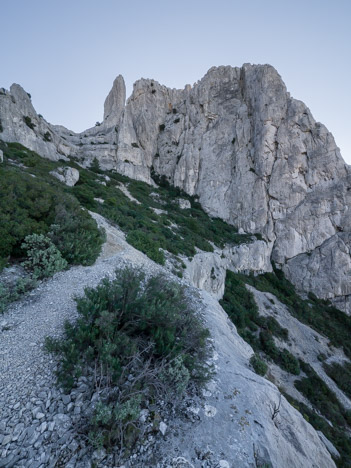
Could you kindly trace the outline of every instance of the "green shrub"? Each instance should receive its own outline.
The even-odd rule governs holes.
[[[44,141],[50,142],[52,141],[52,137],[50,133],[50,132],[47,131],[43,136]]]
[[[274,317],[264,317],[259,315],[258,308],[253,295],[245,286],[246,276],[227,271],[224,296],[220,303],[230,318],[237,327],[238,331],[242,338],[250,344],[255,351],[262,351],[274,361],[278,365],[286,371],[296,375],[300,374],[299,361],[290,353],[285,349],[281,350],[276,346],[273,335],[285,341],[288,339],[288,330],[280,326]]]
[[[350,339],[351,331],[351,317],[332,306],[326,301],[318,299],[313,294],[309,294],[309,300],[302,299],[296,292],[294,286],[285,277],[283,271],[274,268],[274,272],[255,276],[253,275],[241,276],[243,281],[253,286],[258,290],[273,293],[283,304],[287,305],[291,314],[323,335],[329,338],[331,344],[337,347],[342,347],[346,355],[351,358],[351,343]]]
[[[0,283],[0,313],[3,313],[5,311],[9,304],[21,298],[21,296],[35,287],[36,287],[37,283],[36,279],[31,277],[19,278],[14,285],[10,287],[6,287],[4,284]]]
[[[305,418],[316,430],[322,431],[325,436],[333,443],[341,455],[340,459],[334,460],[338,468],[351,468],[351,439],[343,427],[339,427],[336,425],[330,424],[320,413],[301,402],[294,399],[289,394],[283,394],[287,399]]]
[[[96,444],[107,446],[131,442],[137,438],[141,423],[138,418],[141,408],[147,407],[149,401],[163,399],[169,401],[186,390],[190,381],[201,383],[207,380],[210,374],[210,369],[206,363],[207,355],[207,338],[209,334],[191,308],[180,285],[167,282],[164,277],[154,277],[147,279],[142,273],[127,269],[116,273],[116,278],[112,281],[105,279],[94,289],[85,289],[85,296],[77,299],[78,320],[74,323],[66,322],[64,337],[58,340],[47,338],[46,348],[60,357],[58,380],[66,388],[71,388],[81,375],[93,375],[97,386],[104,389],[105,396],[97,407],[89,428],[91,440]]]
[[[24,116],[23,119],[26,124],[30,129],[34,130],[35,126],[35,124],[34,124],[29,116]]]
[[[268,367],[266,363],[256,354],[254,354],[250,359],[250,363],[254,369],[256,373],[262,376],[264,376],[266,373],[268,369]]]
[[[165,261],[164,253],[160,249],[159,245],[154,241],[151,236],[146,233],[142,231],[130,231],[128,234],[126,239],[128,243],[135,247],[137,249],[145,253],[150,258],[159,264],[164,265]]]
[[[65,269],[67,265],[67,261],[63,259],[61,253],[48,237],[46,237],[42,234],[33,234],[25,237],[24,243],[22,243],[21,247],[26,253],[27,260],[22,263],[22,264],[27,270],[31,272],[33,278],[38,279],[48,278],[57,272]]]
[[[324,363],[323,366],[328,376],[332,378],[341,390],[351,399],[351,362],[344,362],[343,364],[335,363],[335,362],[330,364]]]
[[[18,144],[10,144],[5,145],[0,143],[0,147],[8,158],[16,160],[31,168],[36,177],[33,177],[28,173],[7,163],[0,166],[0,259],[14,258],[21,258],[24,254],[21,246],[26,236],[34,233],[48,235],[52,225],[56,226],[55,235],[51,238],[69,264],[90,264],[94,262],[100,252],[104,237],[98,228],[96,223],[86,211],[81,208],[77,200],[71,195],[66,193],[67,188],[57,181],[53,181],[47,173],[59,164],[41,158],[35,153],[26,149]]]

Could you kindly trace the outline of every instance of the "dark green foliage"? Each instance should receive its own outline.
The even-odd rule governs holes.
[[[108,389],[107,396],[98,406],[91,424],[91,438],[100,437],[100,444],[107,446],[129,439],[128,432],[134,427],[132,439],[137,438],[139,425],[138,418],[141,408],[147,406],[147,401],[154,399],[173,399],[187,388],[190,379],[196,382],[206,381],[209,376],[209,369],[205,362],[207,355],[207,341],[208,333],[189,305],[180,286],[169,283],[162,277],[145,278],[144,274],[127,269],[116,273],[116,279],[112,280],[104,279],[96,289],[86,289],[84,297],[77,299],[78,320],[74,323],[66,322],[64,338],[57,340],[47,339],[46,349],[59,355],[60,359],[58,374],[59,382],[67,388],[71,388],[79,376],[95,374],[96,386]]]
[[[17,280],[15,284],[11,285],[11,287],[5,285],[0,282],[0,313],[4,312],[9,304],[17,300],[24,294],[35,287],[36,287],[37,283],[36,279],[31,277],[25,277]]]
[[[234,244],[253,241],[251,235],[239,235],[234,227],[227,224],[221,220],[210,218],[192,198],[183,193],[177,188],[166,185],[157,189],[139,181],[134,181],[113,172],[108,172],[110,179],[106,186],[102,185],[97,177],[89,171],[80,169],[80,181],[70,190],[86,208],[98,212],[121,228],[128,236],[128,241],[141,250],[154,260],[162,264],[165,258],[159,249],[164,249],[175,255],[182,254],[190,257],[194,255],[196,251],[195,246],[205,251],[213,251],[210,241],[221,247],[226,243]],[[117,187],[120,182],[127,184],[130,194],[138,200],[140,205],[132,201]],[[180,196],[190,201],[192,207],[188,210],[181,210],[176,200]],[[152,208],[166,210],[167,214],[157,215]],[[93,198],[101,198],[105,200],[104,204],[97,203]],[[95,172],[102,173],[97,167]]]
[[[253,367],[256,373],[262,376],[264,376],[266,373],[268,369],[268,367],[266,363],[256,354],[255,354],[251,357],[250,362],[250,363]]]
[[[50,132],[47,131],[43,136],[44,140],[45,141],[50,142],[52,141],[52,137],[50,133]]]
[[[324,362],[323,366],[326,372],[335,382],[342,391],[351,399],[351,362],[344,362],[343,364],[335,363],[328,364]]]
[[[21,264],[31,273],[31,274],[34,279],[41,279],[49,277],[62,270],[67,267],[67,261],[63,259],[60,252],[50,239],[42,234],[32,234],[25,237],[24,241],[21,246],[26,255],[26,261]]]
[[[283,394],[287,399],[304,417],[315,429],[320,431],[335,445],[341,456],[339,459],[335,459],[335,462],[338,468],[351,468],[351,442],[350,438],[343,427],[339,427],[338,425],[330,425],[326,420],[326,419],[303,403],[296,400],[287,394]]]
[[[142,231],[130,231],[127,236],[126,240],[137,249],[143,252],[149,256],[149,258],[162,265],[164,265],[165,261],[164,253],[159,249],[150,236]]]
[[[273,334],[283,339],[287,338],[287,330],[276,328],[274,322],[266,324],[261,329],[257,340],[258,327],[263,325],[255,319],[256,307],[252,303],[253,299],[245,289],[245,282],[259,290],[272,293],[283,303],[289,307],[290,312],[300,320],[306,323],[327,336],[335,346],[343,346],[345,353],[350,355],[351,349],[349,338],[351,329],[351,319],[343,313],[332,307],[325,301],[317,299],[314,295],[310,294],[308,300],[303,300],[296,292],[294,287],[284,276],[280,270],[274,269],[274,273],[268,273],[256,276],[235,275],[227,271],[226,287],[222,305],[237,326],[241,336],[253,346],[255,350],[262,350],[284,369],[296,375],[302,370],[308,376],[295,382],[296,387],[311,403],[315,409],[313,410],[287,396],[292,403],[317,430],[321,430],[331,441],[341,453],[341,458],[335,462],[339,468],[351,468],[351,441],[348,433],[351,422],[351,413],[345,410],[338,400],[335,395],[317,375],[311,367],[302,361],[299,361],[286,350],[279,350],[274,343]],[[333,365],[329,366],[325,364],[325,369],[347,395],[351,380],[351,363],[345,366]],[[327,357],[321,355],[318,359],[323,360]],[[326,420],[331,421],[332,427]]]
[[[96,157],[93,161],[90,170],[79,167],[80,178],[78,182],[73,188],[65,186],[48,175],[50,171],[56,168],[60,163],[55,163],[42,158],[18,144],[9,144],[6,148],[6,155],[30,168],[31,173],[40,178],[40,182],[48,180],[58,193],[69,192],[74,195],[85,208],[99,213],[120,227],[128,235],[128,239],[131,243],[157,262],[164,264],[164,255],[160,249],[164,249],[175,255],[182,254],[190,257],[194,255],[197,247],[205,251],[213,251],[211,242],[222,248],[225,243],[236,244],[252,241],[253,235],[239,235],[234,227],[227,224],[220,219],[210,218],[193,198],[188,196],[179,189],[166,184],[158,189],[141,182],[131,180],[114,172],[108,172],[110,180],[105,187],[101,182],[105,180]],[[77,235],[74,250],[80,248],[82,253],[89,252],[90,247],[95,244],[94,235],[92,240],[90,230],[85,227],[79,233],[82,237],[80,243]],[[121,182],[128,185],[128,189],[140,204],[131,201],[117,186]],[[181,210],[176,200],[180,196],[190,201],[192,207],[187,210]],[[52,203],[50,209],[41,230],[26,231],[25,235],[35,232],[47,232],[47,220],[52,216]],[[77,229],[75,215],[64,224],[71,226],[68,230],[73,236]],[[65,249],[61,242],[58,246],[64,257],[71,263],[69,249]],[[157,215],[152,208],[164,209],[168,213]],[[54,219],[50,219],[50,224],[61,224],[62,220],[58,223]],[[98,203],[94,198],[100,198],[104,200],[103,204]],[[63,244],[70,244],[71,240],[64,239]],[[78,166],[71,162],[72,168]],[[157,197],[153,197],[152,193],[156,193]],[[83,214],[90,219],[88,213]],[[57,235],[54,240],[58,244]],[[79,262],[77,255],[75,262]],[[43,194],[47,192],[45,187]]]
[[[332,306],[326,301],[318,299],[311,293],[308,300],[302,299],[296,292],[294,287],[285,277],[281,270],[274,269],[274,273],[266,273],[262,275],[254,276],[252,275],[245,277],[245,281],[261,291],[269,292],[275,295],[280,301],[288,306],[291,313],[302,322],[310,326],[320,333],[328,337],[332,345],[338,347],[342,347],[346,355],[351,358],[351,317]]]
[[[281,327],[274,317],[264,317],[259,315],[258,308],[253,295],[245,286],[245,276],[237,274],[227,271],[224,296],[221,302],[222,306],[236,326],[240,335],[252,346],[254,350],[261,350],[277,364],[288,372],[298,375],[300,371],[299,364],[296,358],[286,349],[280,350],[276,345],[274,341],[273,335],[285,341],[288,339],[288,330]]]
[[[26,124],[30,129],[34,130],[34,129],[36,125],[34,124],[29,116],[24,116],[23,119]]]
[[[47,234],[55,224],[55,232],[52,239],[68,263],[75,264],[91,264],[96,258],[101,248],[103,237],[97,227],[96,223],[86,211],[82,210],[77,200],[67,193],[64,186],[47,175],[49,171],[57,167],[57,163],[42,159],[35,153],[26,149],[18,144],[1,144],[0,149],[4,150],[5,162],[0,168],[0,258],[21,258],[24,254],[21,245],[25,237],[31,234]],[[35,173],[37,177],[32,177],[28,171],[8,163],[9,159],[29,167],[31,172]]]
[[[301,367],[308,377],[295,381],[295,386],[313,405],[315,409],[329,421],[333,424],[334,431],[329,430],[325,432],[325,426],[322,430],[328,438],[328,432],[332,434],[331,441],[335,443],[338,449],[341,441],[342,452],[346,450],[345,455],[347,463],[339,466],[351,466],[351,441],[349,437],[342,437],[339,430],[344,431],[346,436],[348,428],[351,426],[351,416],[350,411],[346,411],[335,395],[323,381],[308,364],[300,362]]]
[[[259,336],[262,350],[277,364],[283,369],[292,374],[296,375],[300,375],[300,368],[298,360],[286,349],[280,349],[276,347],[272,334],[271,330],[262,330]]]

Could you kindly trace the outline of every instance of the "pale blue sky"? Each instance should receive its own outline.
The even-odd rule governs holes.
[[[138,0],[130,1],[108,0],[0,0],[0,68],[0,87],[8,88],[14,82],[21,84],[31,95],[36,110],[52,123],[62,124],[75,131],[82,131],[102,119],[103,103],[115,77],[119,74],[124,75],[129,95],[134,81],[141,77],[154,79],[168,86],[181,88],[187,83],[195,83],[212,65],[225,65],[240,66],[244,63],[270,63],[278,70],[292,95],[306,103],[317,120],[323,122],[333,134],[345,160],[351,164],[351,120],[349,116],[351,105],[351,0],[174,0]]]

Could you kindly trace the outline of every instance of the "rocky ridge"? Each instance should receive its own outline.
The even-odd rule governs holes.
[[[260,232],[268,243],[271,257],[301,292],[312,291],[319,297],[329,299],[344,312],[351,313],[350,250],[350,168],[344,163],[333,137],[323,125],[315,121],[310,111],[303,103],[292,98],[276,70],[272,66],[244,64],[241,68],[225,67],[214,67],[198,82],[181,90],[170,89],[152,80],[141,79],[134,84],[133,93],[125,104],[126,94],[124,80],[118,75],[105,102],[103,122],[79,135],[60,126],[50,125],[36,113],[26,92],[18,85],[13,85],[9,91],[0,89],[0,119],[3,130],[0,136],[4,141],[17,141],[51,159],[65,159],[68,155],[87,167],[96,159],[102,168],[113,169],[130,177],[152,183],[155,173],[191,195],[196,195],[207,213],[221,218],[247,232]]]
[[[162,272],[172,280],[182,282],[187,289],[189,297],[211,331],[215,374],[201,398],[186,397],[179,414],[171,415],[160,409],[162,417],[158,435],[150,435],[143,446],[124,461],[124,467],[220,467],[225,468],[237,466],[250,468],[269,464],[274,468],[285,466],[301,468],[329,468],[336,467],[328,452],[316,431],[280,394],[276,385],[250,371],[249,360],[253,352],[249,345],[243,341],[214,297],[189,285],[185,281],[175,277],[127,244],[122,233],[98,215],[93,215],[106,230],[107,240],[99,260],[92,267],[78,267],[59,273],[32,292],[31,296],[14,305],[6,316],[7,325],[1,330],[0,351],[0,369],[2,377],[0,384],[0,407],[1,415],[0,438],[1,449],[0,466],[9,467],[26,466],[30,467],[63,466],[72,468],[97,466],[102,467],[119,466],[117,454],[90,450],[78,429],[99,395],[89,393],[89,382],[82,377],[77,388],[67,395],[54,386],[55,363],[43,354],[43,340],[46,335],[60,336],[64,319],[75,317],[74,295],[81,294],[85,286],[95,286],[102,277],[113,275],[114,270],[125,266],[142,267],[148,275]],[[280,412],[273,419],[272,414],[281,397]]]

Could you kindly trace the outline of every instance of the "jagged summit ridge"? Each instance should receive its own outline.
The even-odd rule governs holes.
[[[114,169],[130,177],[152,183],[151,171],[156,172],[189,194],[198,196],[201,204],[211,215],[220,217],[245,231],[262,233],[271,249],[271,257],[301,290],[313,291],[320,297],[329,298],[343,310],[351,313],[351,283],[347,274],[351,268],[349,235],[351,223],[348,207],[350,203],[350,169],[344,162],[330,132],[321,124],[316,122],[305,104],[292,98],[277,71],[271,65],[255,65],[245,64],[241,68],[228,66],[212,67],[200,81],[181,90],[170,89],[148,78],[135,82],[131,97],[125,103],[125,85],[122,77],[118,75],[105,102],[104,120],[100,125],[77,134],[61,127],[50,125],[37,116],[23,90],[22,99],[16,98],[17,89],[0,96],[0,116],[4,130],[0,137],[6,141],[18,141],[48,157],[58,159],[68,155],[77,158],[82,165],[89,166],[96,156],[103,168]],[[32,130],[22,121],[25,112],[37,126]],[[53,134],[50,142],[42,140],[46,130]]]

